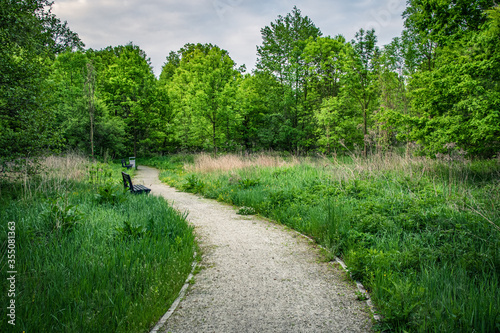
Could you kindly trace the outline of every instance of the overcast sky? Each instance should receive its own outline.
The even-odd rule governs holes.
[[[275,21],[279,15],[286,16],[296,5],[301,11],[303,16],[308,16],[322,32],[324,36],[342,34],[347,40],[351,40],[359,29],[375,28],[380,46],[384,45],[401,34],[403,23],[401,15],[405,7],[406,0],[266,0],[84,0],[55,0],[52,11],[63,21],[67,21],[72,31],[77,32],[87,48],[100,49],[110,46],[124,45],[132,42],[146,52],[154,68],[154,72],[158,76],[169,52],[179,50],[185,43],[211,43],[227,50],[238,66],[245,64],[248,71],[255,67],[257,45],[263,44],[260,29]]]

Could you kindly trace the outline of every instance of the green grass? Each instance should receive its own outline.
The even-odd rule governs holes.
[[[361,282],[368,288],[383,319],[376,327],[381,330],[404,332],[500,332],[500,166],[498,161],[444,162],[413,157],[388,155],[374,156],[367,160],[351,157],[342,162],[331,159],[306,160],[300,163],[276,168],[254,166],[236,170],[213,172],[187,172],[182,163],[187,157],[161,158],[149,160],[149,164],[162,168],[161,179],[181,189],[239,206],[252,208],[257,212],[313,237],[333,253],[345,260],[353,277]]]
[[[194,250],[194,240],[192,229],[183,217],[171,208],[162,198],[144,195],[134,195],[123,192],[119,165],[107,165],[99,163],[82,170],[83,177],[78,180],[52,178],[47,175],[33,180],[29,191],[24,187],[23,191],[15,184],[3,183],[3,193],[0,218],[3,222],[0,231],[0,240],[2,255],[5,259],[7,247],[7,221],[14,221],[16,225],[16,331],[37,332],[147,332],[165,312],[176,297],[190,271]],[[1,332],[11,331],[5,312],[6,307],[2,306]],[[6,262],[2,261],[2,274],[8,272]],[[7,290],[6,278],[2,278],[2,290]],[[2,304],[7,304],[7,295],[4,291]]]

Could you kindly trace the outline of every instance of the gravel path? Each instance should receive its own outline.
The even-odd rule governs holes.
[[[284,227],[258,218],[238,215],[233,207],[176,190],[160,183],[157,169],[140,166],[134,182],[151,187],[153,195],[161,195],[182,212],[189,211],[188,220],[194,226],[197,239],[203,253],[200,271],[179,306],[160,331],[165,332],[322,332],[369,332],[371,325],[366,303],[356,300],[356,286],[346,281],[344,272],[325,260],[320,251],[311,241]]]

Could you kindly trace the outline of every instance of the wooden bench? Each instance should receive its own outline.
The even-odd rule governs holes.
[[[129,189],[131,193],[136,194],[144,193],[145,192],[147,194],[152,190],[142,185],[133,185],[132,182],[130,175],[124,172],[122,172],[123,181],[125,189]]]
[[[122,166],[122,167],[126,167],[127,169],[127,170],[131,168],[133,165],[131,164],[126,164],[125,159],[123,159],[121,160]]]

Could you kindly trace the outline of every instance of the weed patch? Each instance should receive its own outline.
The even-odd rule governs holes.
[[[240,207],[240,208],[237,213],[237,214],[242,215],[252,215],[256,214],[256,210],[252,207]]]

